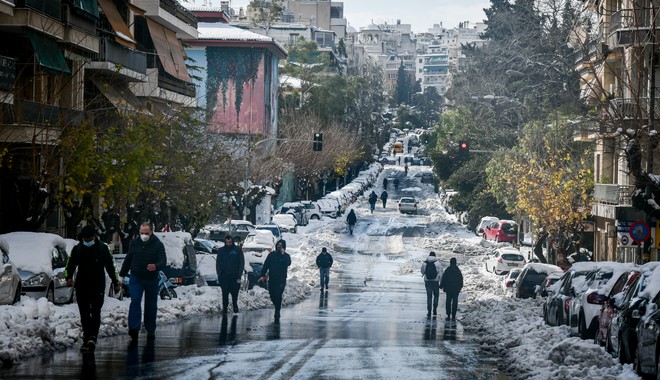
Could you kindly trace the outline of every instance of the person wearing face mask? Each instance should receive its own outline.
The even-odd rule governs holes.
[[[76,297],[79,310],[83,335],[83,343],[81,353],[94,352],[101,321],[101,309],[103,305],[106,281],[104,271],[108,274],[112,282],[115,292],[119,292],[121,288],[113,262],[113,258],[107,245],[98,239],[95,228],[90,225],[83,227],[79,235],[79,242],[72,250],[71,255],[67,263],[65,275],[68,286],[75,286]],[[75,283],[73,278],[77,268]]]
[[[139,229],[140,236],[130,242],[129,251],[124,260],[119,274],[122,278],[126,276],[130,270],[131,275],[129,287],[131,302],[129,309],[128,320],[129,334],[132,339],[132,343],[137,343],[138,335],[141,325],[142,313],[141,306],[143,293],[145,298],[144,325],[147,332],[147,339],[155,339],[155,337],[159,276],[158,272],[166,266],[167,262],[164,245],[153,233],[151,223],[142,223]]]
[[[276,245],[276,250],[268,254],[261,271],[261,280],[268,283],[269,294],[275,308],[274,320],[275,324],[279,324],[280,320],[280,311],[282,303],[282,297],[286,284],[288,268],[291,264],[291,258],[289,254],[285,252],[286,248],[286,240],[279,240]]]

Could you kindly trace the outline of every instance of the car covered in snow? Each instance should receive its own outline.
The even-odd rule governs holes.
[[[226,235],[230,235],[234,237],[234,241],[238,244],[251,232],[254,230],[254,226],[251,222],[243,220],[233,220],[220,224],[212,224],[205,226],[202,230],[203,234],[210,240],[214,241],[223,242]]]
[[[487,257],[485,265],[486,271],[490,271],[495,274],[507,274],[511,269],[518,268],[522,268],[526,263],[524,256],[516,248],[510,247],[504,247],[495,250],[492,254]]]
[[[21,286],[22,282],[16,266],[11,261],[9,257],[9,244],[4,240],[0,238],[0,252],[2,260],[2,268],[0,274],[0,305],[8,305],[16,303],[20,301],[21,293]]]
[[[282,239],[282,232],[278,225],[274,223],[270,223],[261,225],[258,225],[254,228],[258,231],[259,230],[266,230],[271,232],[275,238],[276,242]]]
[[[267,255],[275,249],[276,239],[270,230],[256,230],[248,236],[242,246],[242,249],[245,255],[245,260],[246,264],[258,263],[262,264],[265,262]]]
[[[536,286],[541,284],[549,274],[556,272],[563,272],[561,268],[555,265],[539,263],[528,263],[524,268],[515,283],[514,296],[517,298],[533,298],[536,296],[535,289]]]
[[[483,236],[484,228],[485,228],[489,225],[494,222],[499,221],[499,218],[491,216],[486,216],[482,218],[481,219],[475,229],[475,234],[478,236]]]
[[[513,291],[515,284],[516,279],[517,279],[522,271],[522,268],[513,268],[504,276],[503,276],[501,284],[502,286],[502,290],[508,295],[513,295]]]
[[[307,225],[309,220],[307,216],[305,206],[300,202],[285,202],[276,212],[276,214],[289,214],[294,216],[298,225],[304,226]]]
[[[597,268],[591,263],[578,263],[581,265],[574,265],[566,272],[558,282],[559,284],[556,292],[546,300],[546,313],[545,320],[550,326],[569,325],[570,319],[570,301],[575,298],[586,282],[588,275]]]
[[[627,271],[620,276],[616,281],[602,305],[598,318],[598,330],[595,338],[595,342],[605,347],[608,352],[612,353],[612,343],[610,338],[612,321],[619,311],[615,305],[624,298],[630,287],[634,286],[641,273],[641,268],[636,268]]]
[[[297,233],[297,222],[294,216],[290,214],[277,214],[272,216],[272,222],[278,226],[282,232],[286,232]]]
[[[55,234],[38,232],[11,232],[0,236],[7,243],[9,258],[16,266],[22,281],[20,294],[37,299],[44,297],[50,302],[59,304],[72,302],[74,298],[74,288],[67,286],[65,271],[69,256],[66,251],[67,243],[63,238]]]
[[[191,234],[187,232],[178,231],[176,232],[154,232],[154,235],[160,239],[164,246],[167,258],[167,266],[162,270],[173,285],[202,285],[203,283],[198,272],[196,254],[193,241]]]
[[[318,220],[322,219],[323,214],[321,211],[320,206],[316,203],[318,202],[310,201],[300,201],[302,202],[299,202],[303,204],[305,213],[307,220]]]
[[[335,199],[325,199],[321,198],[316,202],[322,214],[329,217],[334,219],[340,215],[340,206],[339,202]]]

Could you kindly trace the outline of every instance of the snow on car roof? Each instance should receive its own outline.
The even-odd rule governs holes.
[[[295,225],[296,221],[294,216],[290,214],[277,214],[272,216],[272,221],[276,223],[279,223],[287,225]]]
[[[35,273],[42,273],[52,274],[53,270],[52,265],[52,256],[53,248],[57,246],[66,250],[67,243],[63,238],[55,234],[39,232],[13,232],[0,235],[0,239],[4,239],[7,243],[9,247],[9,256],[11,260],[18,269]]]
[[[243,248],[272,248],[275,240],[274,236],[270,230],[255,230],[250,234],[243,245]]]
[[[550,274],[554,272],[563,272],[563,270],[559,267],[555,265],[550,264],[538,263],[528,263],[527,267],[534,270],[535,272],[539,273],[543,273]]]
[[[70,255],[74,246],[76,246],[79,242],[78,240],[67,238],[63,239],[66,241],[66,252]]]
[[[621,275],[626,272],[637,267],[634,263],[605,262],[604,262],[597,262],[599,271],[604,272],[611,272],[612,274],[611,278],[604,283],[599,286],[599,293],[604,294],[608,294],[611,290],[614,285]]]
[[[651,299],[660,291],[660,266],[656,266],[650,274],[649,274],[644,290],[639,293],[638,297],[645,297]]]
[[[176,268],[182,268],[184,261],[183,249],[186,244],[189,244],[193,241],[190,233],[178,231],[179,232],[154,232],[154,235],[160,239],[164,246],[167,258],[167,265]]]

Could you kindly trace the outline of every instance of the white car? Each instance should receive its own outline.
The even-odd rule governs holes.
[[[0,253],[2,257],[2,263],[3,267],[0,276],[0,305],[9,305],[14,304],[20,301],[21,293],[21,279],[15,265],[10,261],[9,254],[9,247],[7,242],[1,239],[0,240]]]
[[[475,230],[475,234],[478,236],[482,236],[485,228],[493,222],[495,222],[499,221],[499,218],[490,216],[482,217],[479,223],[476,227]]]
[[[522,268],[526,263],[524,256],[517,249],[510,247],[503,247],[495,250],[486,260],[485,267],[487,271],[490,271],[496,274],[505,274],[514,268]]]
[[[501,283],[503,291],[508,295],[513,296],[513,292],[516,280],[519,275],[522,271],[522,268],[515,268],[510,270],[508,274],[502,278],[502,282]]]
[[[307,220],[318,220],[322,219],[323,214],[317,202],[309,201],[301,201],[304,207]]]
[[[339,202],[335,199],[320,199],[316,202],[322,214],[329,217],[334,219],[339,216],[340,212],[339,211],[340,206]]]
[[[246,266],[255,263],[263,265],[269,253],[275,249],[276,239],[270,230],[256,230],[248,236],[242,246],[245,257]]]
[[[418,214],[418,204],[415,198],[413,197],[401,197],[398,202],[398,209],[400,213]]]
[[[277,214],[272,216],[272,222],[278,226],[282,232],[286,232],[297,233],[297,221],[293,215],[289,214]]]

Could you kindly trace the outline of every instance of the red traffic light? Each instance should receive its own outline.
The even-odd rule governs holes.
[[[464,142],[460,144],[460,148],[462,149],[466,149],[468,148],[468,144]]]

